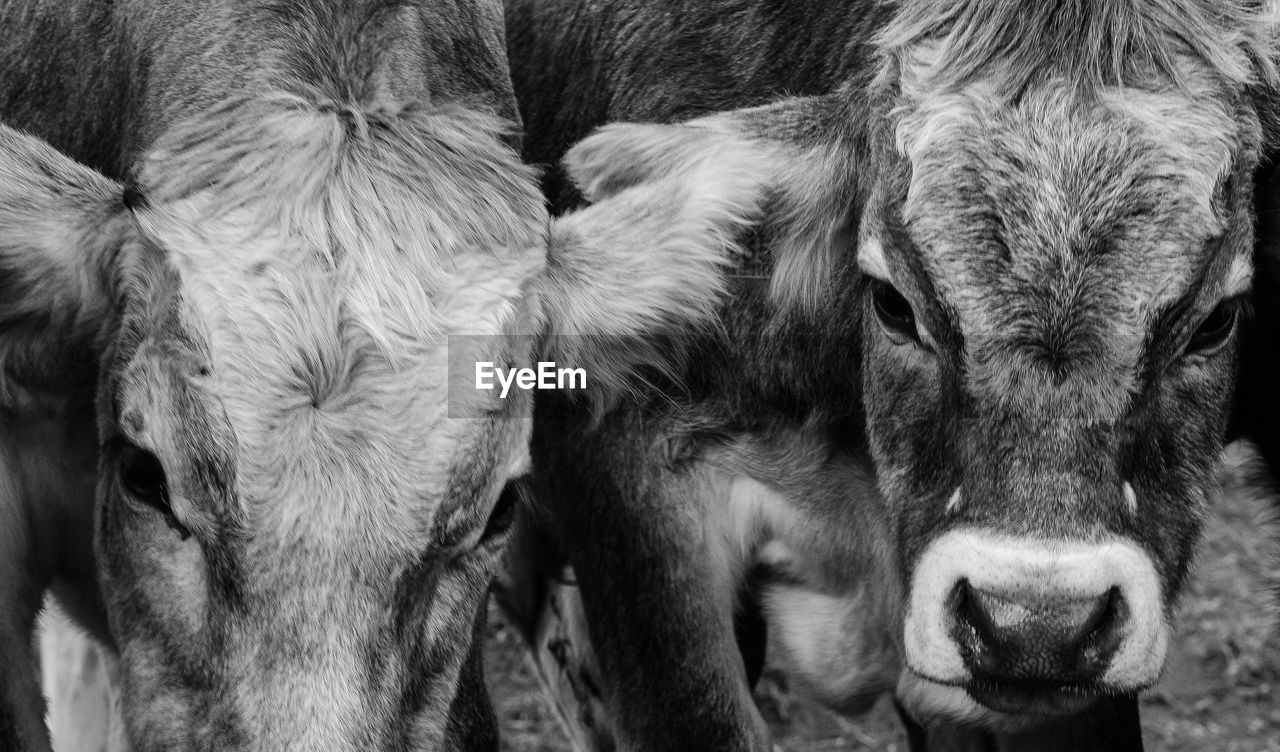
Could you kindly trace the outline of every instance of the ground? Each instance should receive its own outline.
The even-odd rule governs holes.
[[[1145,747],[1153,752],[1280,752],[1280,617],[1275,590],[1280,583],[1280,548],[1277,544],[1276,508],[1247,482],[1251,460],[1242,449],[1231,451],[1224,475],[1224,492],[1215,509],[1199,554],[1196,571],[1178,614],[1177,633],[1166,670],[1158,685],[1142,698]],[[783,675],[771,670],[756,695],[774,731],[777,748],[784,752],[903,752],[907,745],[891,709],[883,703],[864,716],[848,720],[834,715],[789,692]],[[525,660],[519,638],[503,624],[495,610],[488,647],[488,673],[503,732],[503,749],[512,752],[564,752],[571,749]]]

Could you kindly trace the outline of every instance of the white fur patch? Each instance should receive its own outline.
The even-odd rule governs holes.
[[[1233,259],[1223,283],[1223,298],[1230,298],[1247,292],[1252,285],[1253,271],[1252,259],[1246,255],[1239,255]]]
[[[51,607],[43,614],[39,627],[39,638],[43,686],[50,703],[47,720],[54,749],[81,752],[126,752],[130,750],[123,716],[119,660],[114,654],[78,629],[59,608]]]
[[[959,509],[962,503],[962,489],[958,486],[950,498],[945,508],[945,512],[948,514],[955,514]]]
[[[857,259],[860,270],[865,274],[876,279],[887,282],[891,280],[887,262],[885,258],[882,240],[878,235],[868,234],[858,241]]]
[[[1117,587],[1128,605],[1129,621],[1123,627],[1122,641],[1101,681],[1113,689],[1130,692],[1153,684],[1162,667],[1170,633],[1159,577],[1149,556],[1130,541],[1115,539],[1095,543],[1061,540],[1040,540],[1002,536],[974,528],[950,531],[929,545],[917,564],[912,582],[905,627],[906,664],[927,679],[950,684],[961,684],[970,677],[957,647],[948,632],[947,598],[958,582],[966,579],[973,588],[1056,593],[1072,597],[1100,596]]]
[[[1138,511],[1137,506],[1137,499],[1136,494],[1131,484],[1126,481],[1123,485],[1123,493],[1126,511],[1132,516],[1136,516]]]

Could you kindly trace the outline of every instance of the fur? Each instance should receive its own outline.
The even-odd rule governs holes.
[[[112,310],[109,289],[117,253],[129,223],[119,200],[120,186],[51,149],[46,143],[0,124],[0,199],[6,208],[0,215],[0,261],[6,295],[0,318],[9,331],[25,331],[25,336],[9,336],[0,341],[0,361],[6,364],[0,390],[6,404],[22,404],[27,390],[56,392],[71,387],[84,394],[92,390],[84,382],[68,384],[66,377],[76,369],[78,352],[99,347],[99,326]],[[52,348],[42,344],[52,331],[66,345]]]
[[[682,346],[689,331],[710,325],[726,290],[726,268],[733,263],[740,231],[756,219],[766,190],[765,165],[736,160],[695,169],[680,179],[657,180],[619,192],[601,203],[554,223],[550,239],[551,255],[541,291],[549,313],[546,351],[553,360],[583,365],[595,381],[599,410],[625,391],[628,377],[642,365],[671,378],[684,371],[684,354],[657,348],[644,333],[675,333],[673,351]]]
[[[770,197],[751,236],[760,248],[720,315],[721,330],[694,337],[699,350],[678,387],[604,417],[596,429],[552,398],[540,404],[532,454],[551,560],[573,565],[618,744],[650,749],[761,749],[754,709],[742,704],[742,664],[724,659],[726,601],[740,588],[756,594],[787,571],[751,575],[695,540],[738,516],[712,493],[690,497],[689,482],[717,460],[717,448],[775,437],[743,474],[764,485],[779,484],[789,461],[836,457],[876,477],[879,502],[857,508],[888,520],[882,538],[866,523],[839,523],[808,489],[780,493],[780,503],[825,534],[770,551],[768,560],[842,562],[847,572],[886,570],[907,595],[921,555],[952,529],[971,527],[1000,538],[1088,541],[1104,535],[1123,540],[1160,584],[1142,590],[1168,608],[1182,585],[1212,485],[1233,377],[1234,341],[1207,352],[1185,352],[1193,333],[1219,303],[1243,290],[1253,249],[1252,179],[1272,117],[1259,89],[1274,81],[1272,8],[1253,3],[1165,2],[955,3],[560,3],[507,1],[510,46],[531,161],[555,162],[592,129],[614,120],[586,143],[543,183],[558,210],[597,197],[683,175],[702,160],[747,152],[774,163]],[[1063,733],[1068,723],[1010,717],[969,700],[913,709],[931,723],[1008,744],[1127,749],[1139,743],[1135,701],[1127,696],[1085,711],[1088,733]],[[912,309],[921,344],[898,343],[881,332],[856,255],[867,272],[898,289]],[[1138,619],[1136,645],[1160,636],[1148,620]],[[766,291],[746,281],[762,266],[770,280]],[[1153,678],[1149,667],[1125,675],[1138,683]],[[802,585],[827,581],[807,570]]]
[[[1102,680],[1124,692],[1153,684],[1162,668],[1170,632],[1167,604],[1162,604],[1162,585],[1148,555],[1129,542],[1117,539],[1078,543],[1048,540],[1004,539],[973,530],[955,529],[932,542],[915,568],[905,623],[905,662],[910,669],[928,680],[952,686],[962,684],[969,675],[956,646],[947,635],[947,621],[943,613],[948,595],[961,579],[974,588],[1030,593],[1038,597],[1100,597],[1115,588],[1125,600],[1134,623],[1127,626],[1121,648]]]
[[[136,750],[495,749],[498,733],[482,680],[480,656],[487,588],[508,536],[498,497],[505,481],[528,470],[531,400],[451,391],[451,368],[462,355],[501,362],[531,358],[546,326],[590,344],[556,351],[586,360],[601,403],[631,382],[637,356],[619,344],[706,324],[723,289],[735,230],[753,218],[763,190],[757,169],[710,170],[687,204],[655,191],[622,194],[551,224],[530,169],[509,147],[517,139],[496,3],[323,3],[119,3],[98,11],[15,2],[0,6],[0,17],[23,21],[0,36],[0,112],[70,151],[68,155],[6,129],[0,136],[0,230],[0,268],[12,293],[1,308],[4,382],[6,477],[22,485],[45,479],[26,467],[65,457],[65,489],[16,501],[38,538],[2,542],[20,577],[5,604],[40,595],[51,576],[36,551],[58,551],[84,590],[76,616],[119,649],[124,725]],[[31,60],[51,51],[24,33],[31,24],[66,31],[89,46],[83,54],[115,62],[129,96],[105,109],[70,114],[24,95],[33,86],[80,94],[102,82],[69,69],[32,70]],[[6,671],[1,747],[46,749],[33,675]],[[633,211],[667,235],[657,258],[610,245]],[[165,497],[148,500],[127,480],[138,458],[153,457],[164,473]],[[48,423],[76,439],[21,445],[22,431]],[[26,605],[2,644],[26,645],[36,605]],[[66,504],[69,532],[55,549],[48,528]],[[31,664],[25,653],[5,654],[4,666]],[[74,160],[129,180],[126,188]]]
[[[1212,3],[1181,0],[1124,0],[1107,4],[1081,0],[1053,3],[1021,4],[990,0],[949,0],[939,3],[916,0],[895,0],[893,20],[876,36],[881,53],[893,57],[925,41],[939,41],[929,63],[928,78],[938,86],[953,87],[981,79],[1002,95],[1017,96],[1055,76],[1074,88],[1138,84],[1155,75],[1184,83],[1180,55],[1195,55],[1224,80],[1238,85],[1276,80],[1274,23],[1280,19],[1271,3],[1255,0]]]
[[[528,467],[529,397],[504,403],[448,392],[451,336],[469,335],[481,360],[526,359],[547,320],[563,331],[591,333],[584,312],[613,323],[607,334],[644,337],[657,324],[680,329],[705,319],[721,289],[731,229],[753,214],[726,211],[711,189],[689,211],[659,195],[608,202],[551,227],[531,169],[509,147],[518,138],[497,3],[484,1],[414,4],[312,2],[55,4],[15,0],[0,6],[0,114],[63,150],[7,129],[0,132],[0,265],[5,286],[3,356],[4,479],[34,489],[3,512],[28,518],[33,539],[3,540],[6,567],[23,574],[1,595],[19,616],[0,644],[27,645],[38,597],[55,573],[82,585],[76,617],[119,647],[127,734],[137,750],[495,748],[496,728],[481,677],[479,645],[488,584],[506,539],[505,524],[490,523],[503,482]],[[47,749],[29,658],[5,649],[0,747]],[[648,205],[653,226],[669,228],[671,269],[598,245],[620,213]],[[121,476],[143,451],[161,464],[168,489],[163,504],[140,499]],[[632,364],[595,333],[592,365],[622,384]],[[758,192],[749,169],[717,179],[738,197]],[[686,256],[692,240],[714,237],[725,248]],[[47,489],[43,467],[66,471]],[[50,520],[64,520],[64,533],[51,538]],[[35,429],[51,433],[51,441],[29,441]],[[87,563],[95,544],[100,573]]]

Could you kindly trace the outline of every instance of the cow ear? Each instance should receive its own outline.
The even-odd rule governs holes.
[[[720,162],[704,161],[680,176],[662,177],[619,190],[594,205],[555,220],[551,228],[548,263],[537,283],[546,325],[544,356],[585,369],[594,396],[606,403],[617,397],[644,367],[673,376],[682,370],[683,342],[713,323],[726,290],[728,269],[735,263],[739,236],[757,220],[765,197],[770,167],[760,160],[733,159]]]
[[[26,385],[55,390],[81,378],[66,370],[81,371],[110,310],[109,287],[114,260],[128,224],[121,186],[62,154],[40,140],[0,124],[0,373],[0,402],[7,403],[15,398],[14,388]]]
[[[796,306],[816,311],[840,256],[850,254],[866,193],[871,156],[868,137],[869,105],[864,95],[849,91],[818,97],[789,98],[764,106],[731,111],[674,125],[644,124],[616,124],[605,126],[574,147],[564,159],[565,171],[588,200],[601,201],[632,187],[666,181],[686,184],[702,175],[733,164],[751,162],[765,172],[769,200],[761,235],[769,240],[768,256],[773,262],[770,289],[774,302],[785,307]]]
[[[605,125],[572,148],[563,160],[563,168],[587,201],[599,201],[635,185],[695,173],[710,163],[753,158],[753,152],[762,151],[761,145],[751,143],[718,121],[699,120],[675,125],[624,123]]]

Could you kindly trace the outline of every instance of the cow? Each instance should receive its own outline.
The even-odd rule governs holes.
[[[1255,180],[1255,208],[1258,216],[1254,276],[1250,300],[1250,316],[1241,338],[1241,363],[1237,385],[1230,437],[1246,439],[1257,449],[1256,460],[1246,470],[1250,481],[1273,499],[1280,510],[1280,390],[1276,389],[1280,382],[1280,169],[1280,140],[1266,143],[1267,148]]]
[[[1232,424],[1232,437],[1248,438],[1256,447],[1260,458],[1260,479],[1272,492],[1280,489],[1280,393],[1275,386],[1280,383],[1280,177],[1275,166],[1280,162],[1280,145],[1269,143],[1270,148],[1256,177],[1255,201],[1258,218],[1254,281],[1251,292],[1249,326],[1243,331],[1241,365]]]
[[[663,362],[665,350],[637,350],[651,333],[710,324],[736,237],[764,199],[765,174],[751,165],[705,165],[700,184],[649,185],[552,222],[535,176],[516,151],[519,123],[507,64],[501,6],[495,1],[181,0],[5,0],[0,7],[0,391],[0,750],[49,751],[31,629],[47,592],[103,646],[128,740],[136,751],[496,749],[497,729],[483,683],[480,645],[490,587],[517,501],[498,503],[503,484],[527,471],[532,397],[471,388],[466,363],[518,364],[536,356],[569,360],[590,374],[593,400],[624,394],[637,365]]]
[[[750,233],[720,328],[685,340],[694,357],[679,378],[652,381],[647,400],[601,414],[555,395],[539,396],[533,454],[538,515],[528,515],[502,581],[502,603],[534,648],[543,678],[557,686],[580,748],[768,750],[769,733],[750,696],[765,631],[797,682],[834,709],[854,712],[888,689],[895,690],[914,748],[1141,749],[1135,694],[1155,682],[1164,661],[1173,612],[1212,495],[1237,367],[1237,330],[1252,274],[1254,172],[1274,127],[1274,10],[1262,1],[1138,0],[908,0],[844,3],[506,0],[509,51],[529,162],[563,165],[542,183],[558,212],[658,181],[695,180],[700,164],[765,164],[772,175],[767,209]]]

